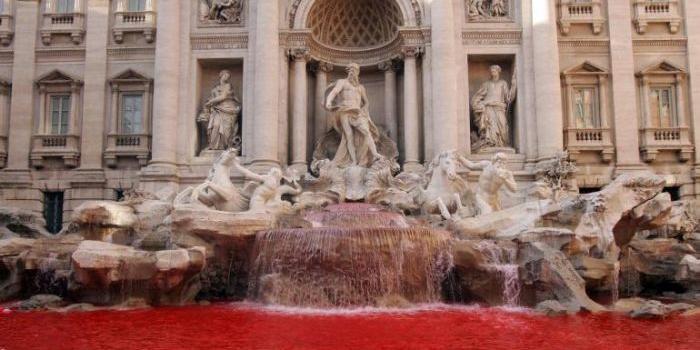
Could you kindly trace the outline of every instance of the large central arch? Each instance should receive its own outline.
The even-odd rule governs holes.
[[[317,60],[342,65],[352,62],[365,66],[375,65],[396,57],[400,54],[401,48],[406,42],[405,37],[408,32],[418,30],[422,12],[418,0],[292,0],[289,16],[290,26],[304,36],[305,46],[309,48],[311,56]]]
[[[325,1],[327,0],[290,0],[290,5],[288,13],[288,21],[290,29],[307,29],[307,23],[310,11],[316,3]],[[423,19],[423,11],[419,0],[391,0],[397,5],[400,10],[403,17],[402,21],[404,26],[411,27],[421,26]]]

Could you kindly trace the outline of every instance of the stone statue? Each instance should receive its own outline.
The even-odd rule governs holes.
[[[359,82],[360,67],[353,63],[347,67],[348,77],[335,82],[328,87],[325,102],[325,108],[330,111],[332,120],[331,125],[342,136],[333,161],[339,167],[355,165],[367,168],[375,161],[381,159],[382,155],[377,150],[377,143],[380,137],[379,132],[369,115],[368,100],[365,88]]]
[[[512,192],[517,191],[517,184],[514,179],[513,173],[506,168],[506,156],[502,153],[498,153],[493,156],[491,161],[472,162],[463,157],[458,158],[464,165],[471,170],[481,170],[483,171],[479,178],[476,194],[476,206],[481,215],[502,210],[499,192],[501,188],[505,187]]]
[[[248,200],[244,194],[234,185],[230,178],[230,171],[232,167],[239,167],[240,165],[237,155],[238,149],[228,149],[223,152],[215,161],[205,182],[195,187],[189,187],[176,196],[175,201],[175,205],[188,205],[205,209],[209,209],[230,212],[239,212],[247,210],[248,206]]]
[[[207,145],[204,150],[224,150],[232,148],[240,148],[241,142],[238,120],[241,110],[241,104],[234,94],[233,88],[230,82],[231,75],[228,70],[222,70],[219,74],[219,83],[212,89],[210,97],[204,105],[203,109],[197,119],[206,131],[207,139]]]
[[[245,168],[239,163],[235,163],[234,167],[248,179],[254,182],[246,187],[254,187],[250,200],[248,212],[253,213],[277,213],[288,212],[292,210],[292,204],[282,199],[283,195],[290,195],[295,196],[302,193],[302,189],[298,182],[298,177],[295,173],[285,177],[280,169],[276,168],[271,168],[267,174],[261,175],[255,173]],[[286,182],[290,184],[282,184]]]
[[[469,0],[468,5],[468,13],[469,19],[473,21],[484,20],[498,20],[508,16],[508,0]]]
[[[215,21],[222,24],[238,24],[242,22],[243,4],[243,0],[202,0],[201,5],[201,15],[203,20]]]
[[[490,66],[491,79],[485,82],[473,97],[471,103],[475,117],[474,121],[478,132],[478,139],[473,149],[479,149],[483,147],[489,147],[504,148],[510,146],[510,137],[508,121],[508,116],[511,105],[516,97],[516,87],[517,83],[516,78],[517,72],[513,72],[510,88],[507,82],[500,79],[501,67],[497,65]]]

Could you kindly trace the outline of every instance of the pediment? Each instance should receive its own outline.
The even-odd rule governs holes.
[[[574,66],[567,69],[562,72],[563,75],[578,75],[582,74],[591,75],[607,75],[608,71],[605,69],[588,61],[582,63]]]
[[[652,65],[647,67],[639,72],[638,74],[642,75],[659,74],[669,74],[673,75],[682,74],[686,74],[685,70],[665,60],[656,63]]]
[[[111,80],[114,81],[119,81],[140,82],[146,82],[151,81],[151,79],[138,72],[131,69],[128,69],[114,76]]]
[[[76,83],[82,82],[78,79],[77,79],[66,73],[62,72],[58,70],[54,70],[40,77],[37,81],[37,83],[42,84],[55,84]]]

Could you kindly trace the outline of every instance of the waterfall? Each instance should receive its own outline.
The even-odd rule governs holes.
[[[483,254],[487,261],[484,267],[489,270],[499,274],[503,280],[503,301],[506,306],[518,306],[521,288],[521,282],[519,276],[519,266],[517,263],[517,247],[503,247],[491,241],[483,240],[475,244],[475,247]]]
[[[262,231],[257,234],[252,256],[248,295],[249,299],[271,304],[308,307],[350,307],[398,305],[440,302],[441,298],[441,286],[452,266],[451,239],[447,232],[426,228],[410,228],[391,220],[382,221],[384,225],[393,227],[327,227],[331,221],[333,225],[344,221],[340,216],[365,217],[375,216],[362,206],[350,210],[336,210],[325,215],[314,214],[314,228],[300,229],[278,229]],[[376,217],[399,214],[377,212]],[[364,215],[356,216],[358,211],[362,211]]]

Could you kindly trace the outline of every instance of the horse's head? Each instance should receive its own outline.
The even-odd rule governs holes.
[[[224,150],[216,163],[227,166],[233,165],[232,164],[237,161],[238,149],[234,148],[229,148],[231,149]]]
[[[439,154],[437,158],[433,162],[433,171],[437,170],[445,174],[449,180],[454,180],[458,177],[457,172],[457,160],[453,151],[447,151]]]

